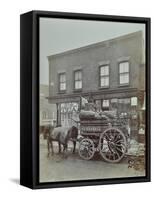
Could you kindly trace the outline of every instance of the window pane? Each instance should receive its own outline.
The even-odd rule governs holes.
[[[105,75],[109,75],[109,66],[102,66],[100,69],[100,74],[101,76]]]
[[[102,76],[100,81],[102,81],[100,83],[101,87],[105,85],[105,82],[103,77]]]
[[[78,80],[78,72],[75,72],[75,80]]]
[[[126,61],[124,66],[126,67],[124,67],[125,71],[125,72],[129,72],[129,63],[127,62]]]
[[[101,87],[105,86],[109,86],[109,77],[101,77]]]
[[[105,67],[105,75],[109,75],[109,66],[105,66],[104,69]]]
[[[60,86],[60,90],[66,90],[66,83],[61,83]]]
[[[120,73],[129,72],[129,62],[123,62],[119,64],[119,71]]]
[[[109,84],[109,77],[105,77],[105,86],[108,86]]]
[[[82,81],[78,81],[80,82],[78,84],[80,85],[78,85],[81,90],[82,86]]]
[[[100,76],[104,75],[104,67],[100,67]]]
[[[75,89],[81,89],[82,87],[82,81],[75,81]]]
[[[123,84],[124,80],[123,81],[123,77],[124,76],[120,75],[120,84]]]
[[[66,75],[64,74],[60,74],[60,82],[65,82],[66,80]]]
[[[75,74],[75,80],[81,80],[82,78],[82,72],[80,71],[76,71]]]
[[[127,74],[120,74],[120,84],[125,84],[129,83],[129,73],[125,73]]]
[[[78,71],[78,79],[81,80],[82,79],[82,75],[81,71]]]
[[[120,66],[120,71],[119,69],[120,73],[122,73],[124,72],[124,63],[120,63],[119,68]]]
[[[75,84],[75,89],[78,89],[78,81],[76,81]]]

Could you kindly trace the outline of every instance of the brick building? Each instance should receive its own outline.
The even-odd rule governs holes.
[[[90,100],[92,99],[97,105],[98,109],[105,110],[114,110],[121,115],[125,115],[129,114],[131,119],[130,122],[132,136],[138,130],[140,123],[144,124],[144,117],[142,114],[143,102],[145,90],[145,72],[144,49],[144,43],[142,31],[138,31],[130,34],[125,35],[105,41],[97,43],[49,56],[48,55],[49,67],[49,103],[57,105],[57,124],[67,125],[72,122],[70,118],[77,116],[77,112],[80,104],[80,97],[82,96]]]

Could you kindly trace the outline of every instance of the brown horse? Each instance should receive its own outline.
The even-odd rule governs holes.
[[[50,148],[52,152],[52,154],[54,154],[53,143],[53,141],[57,141],[59,146],[59,153],[61,153],[61,143],[63,146],[63,152],[66,152],[67,151],[68,141],[72,141],[73,143],[74,148],[73,149],[73,153],[75,153],[76,143],[78,135],[78,129],[74,126],[70,127],[59,127],[53,128],[49,127],[45,130],[48,132],[47,143],[48,153],[48,157],[50,154]]]

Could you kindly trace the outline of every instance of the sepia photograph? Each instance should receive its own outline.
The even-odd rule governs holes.
[[[116,178],[145,177],[146,175],[146,108],[146,98],[147,94],[146,87],[146,27],[145,23],[95,20],[73,19],[50,17],[39,17],[39,183],[71,181],[94,180],[102,180]]]

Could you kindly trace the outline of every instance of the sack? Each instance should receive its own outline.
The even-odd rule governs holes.
[[[95,112],[93,111],[89,111],[81,110],[80,115],[79,113],[79,117],[82,121],[82,119],[95,119],[108,120],[109,119],[108,116],[104,115],[105,114]]]
[[[81,110],[79,116],[80,119],[94,119],[95,117],[95,112],[93,111],[89,111]]]

